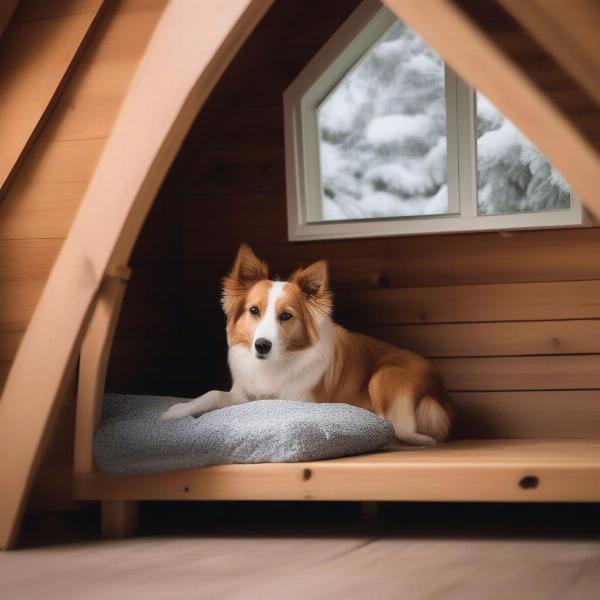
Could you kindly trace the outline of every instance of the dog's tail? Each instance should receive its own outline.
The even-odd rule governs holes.
[[[417,431],[423,434],[430,436],[438,442],[444,441],[448,435],[452,424],[453,414],[451,403],[449,398],[437,399],[429,395],[421,398],[415,412]]]

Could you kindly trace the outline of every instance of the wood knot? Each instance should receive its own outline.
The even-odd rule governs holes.
[[[552,337],[551,340],[551,345],[554,347],[558,347],[560,346],[560,342],[559,338],[555,337]]]
[[[304,469],[302,473],[302,478],[304,481],[308,481],[312,477],[312,473],[311,469]]]
[[[519,486],[523,489],[536,489],[539,485],[539,480],[537,476],[529,475],[522,478],[519,482]]]

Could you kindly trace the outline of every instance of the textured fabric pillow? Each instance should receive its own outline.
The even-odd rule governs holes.
[[[346,404],[325,404],[280,400],[261,400],[225,408],[207,413],[197,418],[187,417],[171,421],[161,421],[160,416],[169,406],[184,399],[173,397],[109,394],[104,399],[102,423],[95,436],[94,449],[96,462],[100,470],[112,475],[129,475],[198,467],[218,464],[310,461],[370,452],[381,448],[393,439],[393,429],[388,421],[363,409]]]

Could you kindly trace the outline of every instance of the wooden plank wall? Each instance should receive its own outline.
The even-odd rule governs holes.
[[[227,384],[224,321],[219,308],[219,280],[229,267],[239,242],[246,241],[272,265],[272,272],[285,276],[296,267],[324,257],[329,260],[337,300],[336,315],[339,322],[430,356],[441,370],[460,407],[458,435],[524,437],[587,437],[600,431],[600,228],[299,243],[288,243],[286,230],[282,92],[358,2],[343,0],[320,3],[278,0],[235,60],[196,121],[145,226],[132,263],[133,277],[125,301],[110,367],[109,389],[136,393],[150,392],[193,396]]]
[[[129,83],[167,0],[121,0],[109,3],[77,68],[17,177],[0,204],[0,383],[1,387],[50,269],[67,233]],[[74,415],[74,404],[72,400],[63,410],[32,494],[33,507],[40,509],[63,505],[70,500]],[[23,30],[40,22],[59,27],[62,22],[97,8],[97,0],[64,0],[53,2],[42,0],[23,0],[12,22]]]

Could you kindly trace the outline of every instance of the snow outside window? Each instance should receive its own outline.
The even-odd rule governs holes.
[[[570,208],[570,191],[568,185],[534,144],[485,97],[480,93],[476,93],[476,104],[478,191],[478,214],[507,214],[521,212]]]
[[[376,0],[365,0],[287,90],[284,98],[286,118],[286,149],[289,235],[292,240],[559,226],[585,224],[585,213],[565,182],[547,159],[489,100],[460,80],[427,43]]]
[[[317,108],[321,186],[322,220],[339,220],[441,214],[448,212],[446,117],[445,94],[445,69],[442,59],[411,30],[398,21],[368,51]]]

